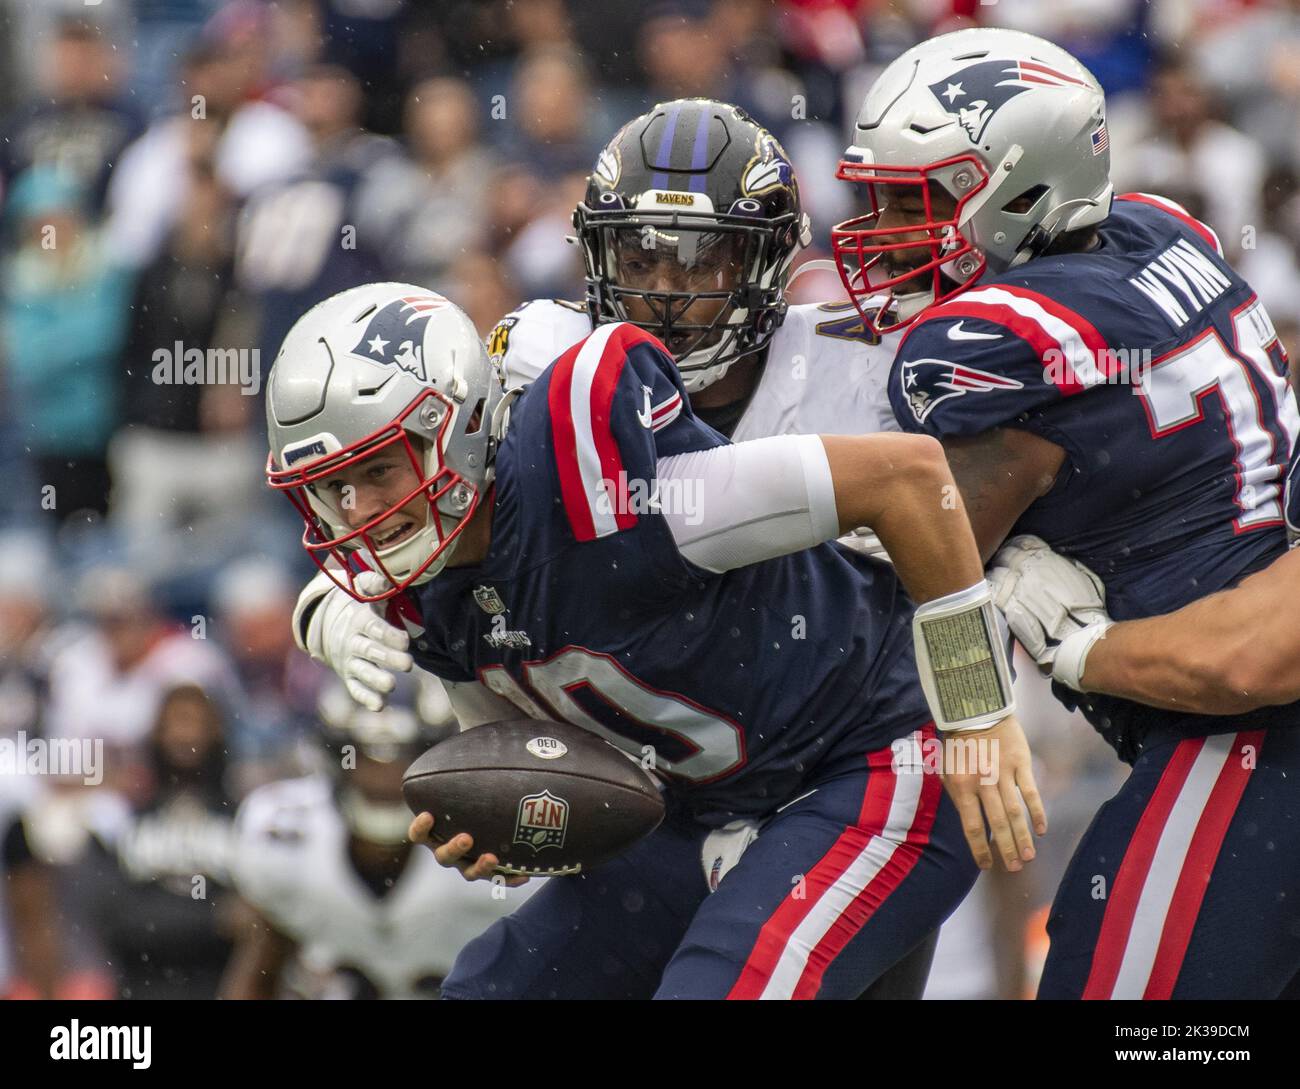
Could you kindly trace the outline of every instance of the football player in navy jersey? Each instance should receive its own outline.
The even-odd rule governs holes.
[[[1010,711],[1010,679],[977,552],[938,443],[918,435],[778,436],[733,445],[695,417],[673,359],[652,335],[627,323],[608,323],[568,350],[525,392],[504,393],[468,318],[445,299],[409,285],[379,284],[342,293],[306,313],[286,338],[268,381],[269,481],[292,499],[308,523],[304,543],[323,571],[300,599],[294,627],[305,649],[335,669],[358,698],[373,706],[412,659],[442,678],[463,727],[511,718],[564,719],[639,757],[652,753],[671,813],[658,832],[592,873],[552,880],[522,907],[468,946],[442,988],[451,997],[855,997],[926,936],[961,900],[976,874],[962,836],[983,865],[991,861],[983,818],[1010,869],[1033,857],[1032,832],[1046,829],[1022,734]],[[988,740],[992,765],[945,778],[962,814],[924,769],[938,726]],[[824,543],[859,524],[873,527],[894,558],[894,570]],[[490,877],[498,861],[490,853],[468,862],[469,836],[454,833],[434,854],[472,879]],[[411,834],[426,843],[433,818],[420,815]]]
[[[1068,53],[1029,34],[974,28],[935,38],[901,55],[868,92],[838,176],[866,186],[873,210],[832,232],[847,288],[856,300],[887,294],[885,307],[861,311],[878,329],[907,329],[891,372],[890,394],[902,427],[941,439],[967,504],[981,553],[987,560],[1010,533],[1034,535],[1101,576],[1111,615],[1120,621],[1176,609],[1264,568],[1285,549],[1281,482],[1300,422],[1286,382],[1286,360],[1262,305],[1226,263],[1213,232],[1170,201],[1148,194],[1113,195],[1103,93],[1093,76]],[[1039,993],[1048,997],[1275,997],[1300,970],[1300,825],[1296,820],[1300,706],[1269,707],[1225,718],[1145,707],[1119,698],[1058,688],[1058,695],[1079,706],[1134,770],[1121,791],[1098,813],[1063,882],[1049,920],[1051,946]]]

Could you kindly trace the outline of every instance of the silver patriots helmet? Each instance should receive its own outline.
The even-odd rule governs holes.
[[[302,543],[316,564],[359,601],[379,601],[435,576],[450,559],[458,537],[491,485],[496,446],[506,425],[502,389],[475,328],[466,315],[446,298],[412,284],[380,283],[350,289],[325,300],[303,315],[288,332],[268,378],[266,405],[270,453],[266,472],[270,486],[285,493],[307,523]],[[410,485],[382,510],[368,512],[360,525],[348,507],[356,491],[339,482],[385,452],[401,458],[397,468]],[[356,587],[356,575],[367,568],[379,572],[389,583],[381,592],[368,594]]]
[[[913,47],[888,66],[870,89],[857,117],[853,141],[844,154],[836,177],[867,186],[872,211],[838,225],[832,232],[832,245],[844,284],[867,321],[881,332],[907,325],[927,306],[972,286],[987,269],[998,274],[1044,252],[1060,234],[1100,223],[1109,213],[1113,192],[1103,90],[1090,72],[1064,49],[1028,33],[996,28],[976,28],[942,35]],[[881,220],[884,207],[911,199],[905,230]],[[937,187],[954,200],[956,210],[948,216],[932,206]]]

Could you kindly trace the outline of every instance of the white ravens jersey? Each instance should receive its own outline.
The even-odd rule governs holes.
[[[888,398],[887,379],[900,336],[896,333],[880,338],[865,329],[851,302],[792,306],[770,342],[762,377],[731,437],[735,442],[785,434],[859,434],[898,430]],[[560,354],[592,332],[585,306],[570,302],[541,299],[525,303],[498,323],[487,337],[487,349],[508,388],[532,383]]]
[[[516,889],[488,882],[465,882],[457,871],[440,866],[427,849],[416,847],[395,886],[378,898],[354,871],[347,854],[348,830],[334,803],[332,784],[324,775],[267,784],[250,793],[238,812],[232,869],[236,888],[275,928],[298,944],[297,964],[286,971],[286,977],[352,979],[384,998],[433,997],[462,947],[497,919],[513,910],[541,884],[538,880]]]

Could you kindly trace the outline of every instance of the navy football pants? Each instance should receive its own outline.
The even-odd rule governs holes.
[[[869,754],[861,771],[836,776],[774,814],[711,894],[701,852],[708,829],[694,822],[670,821],[622,856],[585,875],[552,879],[513,914],[498,921],[463,950],[441,990],[446,998],[854,998],[927,937],[962,901],[978,874],[938,776],[920,771],[920,730],[902,743],[906,756],[895,768],[891,749]]]
[[[1048,926],[1051,943],[1039,991],[1039,998],[1099,998],[1198,999],[1277,998],[1300,971],[1300,729],[1275,728],[1168,742],[1143,752],[1122,789],[1100,809],[1074,856],[1053,904]]]

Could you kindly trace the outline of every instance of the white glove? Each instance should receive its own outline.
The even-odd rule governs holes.
[[[383,602],[367,603],[358,601],[334,584],[322,571],[300,593],[293,619],[294,638],[298,645],[314,659],[328,666],[339,676],[352,698],[369,710],[380,711],[397,682],[392,671],[406,672],[412,669],[413,659],[407,651],[410,635],[385,621],[381,613]],[[356,585],[364,594],[380,593],[390,585],[379,573],[370,571],[357,574]],[[300,619],[312,602],[318,602],[304,631]]]
[[[1098,576],[1085,566],[1055,553],[1041,538],[1024,535],[1009,539],[997,553],[988,572],[996,606],[1001,609],[1012,632],[1041,668],[1050,669],[1053,678],[1071,688],[1082,692],[1081,677],[1089,650],[1113,623],[1105,610],[1105,588]]]

